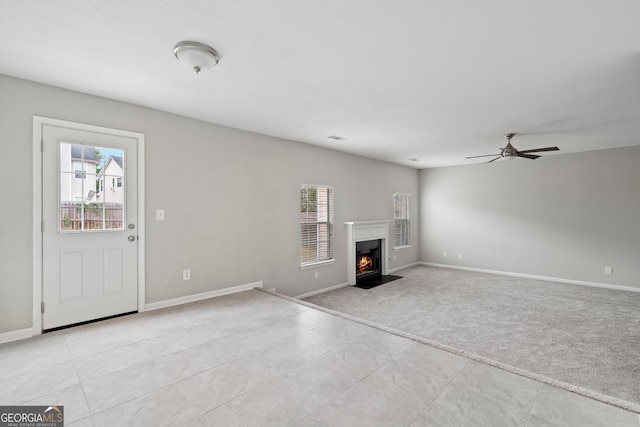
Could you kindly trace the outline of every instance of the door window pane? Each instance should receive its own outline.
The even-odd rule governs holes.
[[[124,175],[125,167],[125,153],[123,149],[117,149],[106,147],[98,147],[80,143],[60,142],[59,155],[59,232],[99,231],[110,230],[124,230],[125,218],[125,201],[126,187]]]

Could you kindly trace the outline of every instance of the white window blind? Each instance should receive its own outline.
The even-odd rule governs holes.
[[[333,259],[333,234],[334,220],[333,213],[334,209],[333,188],[329,186],[317,185],[302,185],[300,192],[300,223],[301,235],[300,258],[301,266],[331,260]]]
[[[406,247],[410,246],[410,223],[409,206],[410,194],[406,193],[393,193],[394,207],[394,248]]]

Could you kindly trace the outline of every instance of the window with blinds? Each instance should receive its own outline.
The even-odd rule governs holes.
[[[317,185],[302,185],[300,192],[300,228],[301,232],[300,261],[301,266],[332,260],[333,258],[333,232],[334,224],[333,213],[334,209],[333,188],[329,186]]]
[[[410,223],[409,206],[410,194],[406,193],[393,193],[394,209],[394,248],[410,247]]]

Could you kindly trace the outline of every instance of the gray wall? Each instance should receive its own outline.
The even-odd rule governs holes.
[[[468,166],[441,168],[420,171],[420,251],[420,261],[443,264],[640,288],[640,146],[570,154],[547,155],[534,161],[521,159]],[[613,275],[604,275],[605,266],[613,266]],[[457,258],[458,252],[463,254],[462,261]],[[443,252],[448,252],[448,257],[443,259]]]
[[[346,282],[346,236],[344,221],[392,219],[392,194],[395,190],[414,194],[412,217],[418,218],[418,174],[416,170],[303,144],[221,126],[150,109],[0,75],[0,142],[2,150],[0,177],[4,189],[0,214],[0,332],[32,327],[32,118],[37,115],[144,133],[146,137],[146,302],[150,303],[264,280],[264,286],[288,295],[298,295]],[[335,192],[335,264],[308,270],[299,269],[298,199],[301,183],[333,185]],[[399,253],[389,267],[396,268],[418,261],[418,244]],[[166,220],[160,223],[154,219],[157,208],[166,209]],[[192,281],[182,282],[181,273],[184,268],[191,268]],[[414,223],[412,240],[418,243],[418,226]],[[320,278],[313,279],[317,269]]]

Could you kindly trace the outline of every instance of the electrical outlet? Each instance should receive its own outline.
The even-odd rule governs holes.
[[[164,221],[165,219],[165,213],[164,209],[157,209],[156,212],[156,220],[159,221]]]
[[[463,258],[463,254],[461,253],[458,254],[458,259],[462,260]]]
[[[613,273],[612,267],[605,267],[605,274],[608,275],[612,275]]]
[[[447,256],[447,252],[443,252],[443,258],[447,258],[448,254]]]
[[[183,271],[183,280],[185,281],[190,280],[191,276],[190,269],[186,269],[184,270]]]
[[[318,279],[319,277],[319,271],[315,271],[314,276],[315,279]]]

